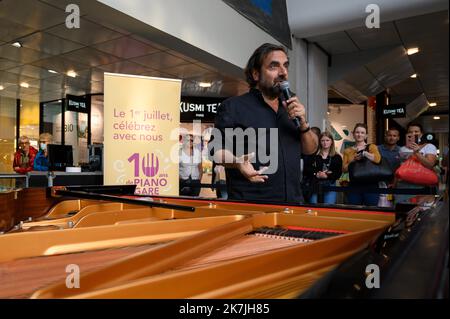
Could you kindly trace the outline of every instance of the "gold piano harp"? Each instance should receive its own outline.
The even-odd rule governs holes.
[[[128,203],[120,202],[120,196],[97,194],[100,196],[81,199],[75,199],[65,196],[59,197],[55,205],[40,205],[41,213],[33,213],[34,220],[20,223],[19,227],[0,236],[0,274],[0,297],[7,298],[242,298],[291,298],[297,296],[344,260],[365,247],[395,221],[395,214],[339,209],[253,204],[173,198],[146,199],[127,195]],[[69,263],[80,266],[80,288],[70,289],[66,287],[66,267]],[[26,201],[26,191],[9,197],[7,201]],[[25,212],[19,211],[22,218]],[[11,203],[11,207],[20,203]]]

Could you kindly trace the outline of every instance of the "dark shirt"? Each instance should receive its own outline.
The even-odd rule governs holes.
[[[342,172],[342,158],[339,154],[335,154],[333,157],[328,156],[324,160],[321,155],[315,155],[310,158],[307,165],[304,166],[304,176],[312,181],[328,181],[333,182],[337,180],[341,176]],[[327,179],[317,179],[315,174],[320,171],[331,171]]]
[[[252,89],[247,93],[238,97],[233,97],[224,101],[218,109],[215,127],[221,131],[223,146],[238,157],[255,150],[256,162],[252,163],[256,171],[265,166],[269,166],[270,163],[264,163],[264,159],[260,158],[258,152],[265,141],[266,154],[270,154],[278,149],[278,165],[275,173],[267,174],[269,179],[262,183],[253,183],[248,180],[236,169],[226,168],[227,187],[229,199],[250,200],[262,200],[298,203],[303,201],[300,184],[301,178],[300,160],[301,156],[301,148],[300,133],[288,116],[287,112],[280,102],[277,114],[265,101],[260,91]],[[235,139],[233,149],[227,148],[226,143],[230,141],[229,136],[225,136],[225,128],[255,129],[256,145],[248,139],[244,141]],[[278,130],[278,140],[270,144],[270,128]],[[240,147],[242,146],[241,152],[237,153]],[[262,128],[267,130],[257,130]]]
[[[388,149],[383,143],[382,145],[378,145],[378,148],[381,155],[388,163],[393,170],[394,171],[399,167],[401,162],[400,160],[400,156],[399,151],[400,153],[400,147],[396,145],[394,149],[392,150]]]

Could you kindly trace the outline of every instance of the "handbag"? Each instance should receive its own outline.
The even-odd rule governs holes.
[[[438,184],[438,177],[436,173],[432,170],[424,166],[415,156],[412,156],[399,166],[395,174],[397,178],[409,183],[421,185],[426,186],[433,186]]]
[[[385,159],[381,158],[381,162],[377,164],[373,162],[366,158],[350,163],[349,168],[349,176],[350,182],[355,183],[376,183],[382,181],[386,181],[388,182],[392,180],[394,173],[388,162]],[[366,151],[368,148],[367,144]]]

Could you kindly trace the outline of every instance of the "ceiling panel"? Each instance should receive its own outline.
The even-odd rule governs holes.
[[[406,79],[410,78],[411,75],[415,73],[409,60],[405,52],[403,47],[398,47],[390,52],[367,64],[366,66],[369,70],[377,79],[384,87],[389,88],[401,82]]]
[[[68,29],[65,25],[65,7],[74,2],[69,0],[0,0],[0,84],[6,88],[0,94],[14,98],[21,97],[44,100],[58,99],[67,94],[101,93],[103,89],[104,72],[112,72],[168,78],[183,78],[184,86],[183,93],[187,95],[212,96],[227,96],[234,95],[246,85],[234,77],[227,76],[214,67],[191,58],[188,52],[179,52],[155,42],[151,39],[152,33],[141,32],[139,36],[123,29],[125,26],[118,27],[100,19],[93,20],[87,9],[81,11],[81,29]],[[199,81],[213,82],[212,88],[206,89],[197,87]],[[75,79],[66,75],[67,70],[74,70],[79,74]],[[16,48],[10,45],[12,40],[20,40],[22,47]],[[23,80],[30,84],[29,89],[24,89],[19,85]],[[58,74],[47,72],[54,69]]]
[[[120,61],[118,62],[106,65],[99,66],[98,69],[100,69],[105,72],[116,73],[131,74],[142,75],[147,74],[150,72],[154,71],[139,64],[129,61]],[[103,80],[103,77],[99,80]]]
[[[443,11],[434,13],[396,21],[395,24],[406,47],[419,47],[420,51],[419,53],[409,56],[409,58],[415,70],[418,75],[418,79],[422,85],[425,94],[429,100],[438,99],[448,107],[448,71],[449,67],[448,62],[449,51],[448,46],[449,45],[448,38],[448,11]]]
[[[376,28],[368,29],[366,26],[353,29],[347,31],[347,33],[356,44],[361,50],[366,50],[376,48],[398,45],[402,45],[401,41],[393,23],[389,22],[390,23],[381,23],[380,28]]]
[[[170,49],[160,44],[154,41],[150,38],[144,37],[140,35],[135,34],[131,34],[130,37],[134,39],[149,45],[161,51],[167,51]]]
[[[413,78],[409,78],[405,80],[390,88],[395,92],[395,95],[416,95],[416,96],[422,93],[422,89],[418,80]]]
[[[367,96],[374,96],[386,89],[382,86],[381,83],[376,80],[371,73],[370,73],[364,68],[360,68],[347,75],[344,79],[345,81],[356,89],[363,94]],[[342,91],[337,90],[340,92]]]
[[[16,62],[0,57],[0,71],[3,70],[13,68],[21,64],[17,62]]]
[[[109,64],[116,62],[120,60],[119,58],[114,56],[89,47],[86,47],[81,49],[67,53],[61,56],[62,58],[84,64],[90,67],[95,67],[100,65]]]
[[[77,71],[79,77],[89,79],[92,81],[103,81],[104,77],[104,70],[102,70],[98,68],[88,68],[83,70]]]
[[[18,67],[12,68],[7,70],[7,72],[25,76],[37,79],[43,79],[54,76],[55,75],[51,73],[46,69],[27,64],[26,65],[22,65]]]
[[[192,64],[186,64],[170,68],[165,69],[166,73],[172,74],[180,78],[185,78],[198,77],[210,75],[214,74],[212,72],[201,67],[195,64],[190,63]]]
[[[47,32],[65,39],[69,40],[86,45],[91,45],[103,42],[122,37],[124,35],[122,34],[82,18],[80,18],[80,28],[75,28],[69,29],[63,24],[54,27],[45,31]]]
[[[330,54],[334,55],[337,54],[341,54],[355,52],[359,51],[359,49],[353,42],[346,32],[338,32],[309,38],[308,39],[309,42],[317,43],[318,45]]]
[[[41,102],[44,102],[56,100],[64,98],[65,94],[64,96],[62,89],[61,91],[54,91],[44,92],[40,92],[39,98]]]
[[[14,22],[25,25],[36,30],[40,29],[44,29],[63,22],[65,21],[67,15],[64,11],[39,1],[33,0],[2,0],[0,3],[0,18],[6,18]]]
[[[2,92],[2,96],[4,92],[5,93],[9,92],[13,93],[17,93],[18,96],[23,95],[31,94],[35,94],[39,93],[39,88],[35,87],[24,88],[17,85],[7,86]]]
[[[0,57],[4,58],[25,64],[45,58],[50,56],[48,54],[38,51],[27,48],[21,47],[23,48],[18,48],[13,46],[9,44],[5,44],[0,47]]]
[[[2,17],[0,17],[0,40],[6,42],[12,42],[22,37],[30,34],[36,31],[36,29],[31,28],[19,23],[16,23],[12,21]]]
[[[189,64],[189,62],[185,60],[170,54],[163,52],[158,52],[153,54],[131,59],[131,61],[144,65],[144,66],[152,69],[165,71],[167,68],[174,67],[185,64]]]
[[[130,37],[122,37],[120,38],[94,45],[93,47],[98,50],[108,53],[121,58],[126,59],[142,56],[150,54],[155,53],[160,50],[156,48],[144,43],[134,39]]]
[[[35,79],[28,76],[20,74],[11,73],[3,71],[0,71],[0,83],[6,83],[19,84],[22,82],[28,82],[33,80]]]
[[[37,32],[21,39],[20,41],[24,47],[32,49],[53,55],[57,55],[76,50],[82,47],[82,45],[71,41],[65,40],[51,34],[43,32]]]
[[[76,1],[73,0],[38,0],[41,2],[57,8],[64,10],[66,9],[67,5],[72,4]],[[82,14],[82,12],[79,13]]]
[[[54,70],[60,73],[65,73],[70,70],[78,71],[80,70],[87,69],[88,65],[62,58],[62,56],[55,56],[48,58],[31,63],[35,66],[41,67],[48,70],[49,69]]]

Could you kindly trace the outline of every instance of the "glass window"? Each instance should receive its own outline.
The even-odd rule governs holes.
[[[15,144],[16,122],[16,99],[0,97],[0,173],[13,173],[13,158],[16,146]],[[14,187],[14,180],[10,179],[0,179],[0,189],[3,187]]]
[[[27,136],[30,141],[30,145],[34,147],[34,148],[38,148],[39,130],[39,102],[33,102],[29,101],[21,100],[20,105],[20,124],[19,129],[20,131],[19,136]]]
[[[73,161],[75,166],[83,164],[88,163],[88,149],[87,145],[88,133],[88,114],[79,112],[67,111],[65,113],[65,123],[64,127],[65,137],[65,145],[72,145],[73,155]]]
[[[53,135],[53,144],[61,144],[62,130],[62,117],[61,113],[62,107],[62,100],[57,101],[47,102],[43,104],[43,121],[42,126],[43,128],[42,133],[49,133]]]
[[[103,133],[103,122],[104,124],[103,115],[103,107],[104,99],[103,95],[93,95],[91,98],[91,144],[103,144],[104,140]]]

